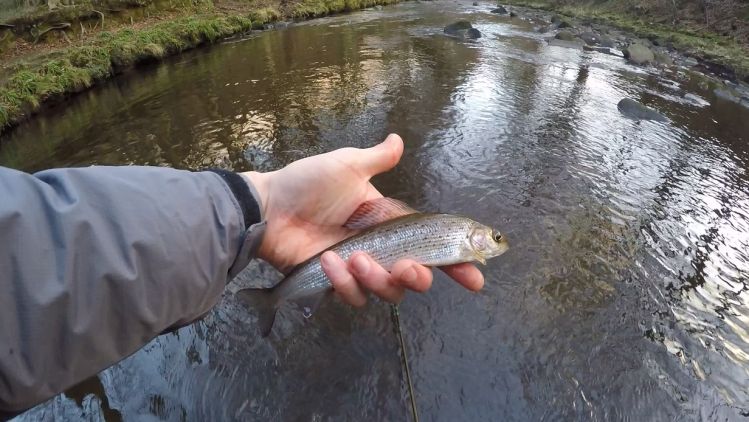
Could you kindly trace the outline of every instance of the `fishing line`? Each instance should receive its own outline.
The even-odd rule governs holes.
[[[403,333],[401,325],[398,305],[394,304],[391,304],[391,314],[399,340],[403,365],[408,387],[412,414],[414,422],[418,422],[419,420],[415,397],[415,393],[410,372]]]

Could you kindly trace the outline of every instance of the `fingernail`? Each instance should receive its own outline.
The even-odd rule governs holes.
[[[401,275],[401,280],[407,283],[411,283],[415,282],[418,276],[416,269],[412,266],[403,271]]]
[[[329,267],[333,264],[333,260],[332,257],[330,253],[323,253],[320,258],[322,266]]]
[[[361,255],[356,255],[353,259],[352,263],[353,269],[358,275],[366,275],[369,269],[370,264],[367,258]]]

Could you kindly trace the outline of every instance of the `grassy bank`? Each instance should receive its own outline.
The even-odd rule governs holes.
[[[677,50],[715,65],[723,67],[737,79],[749,80],[749,47],[743,37],[744,30],[743,25],[749,26],[749,16],[737,16],[734,21],[739,23],[738,31],[742,36],[731,34],[720,34],[700,23],[696,17],[692,19],[684,18],[676,23],[671,17],[653,12],[636,12],[625,5],[630,2],[610,1],[568,1],[564,2],[549,0],[504,0],[503,4],[521,6],[550,11],[585,22],[594,22],[613,26],[640,37],[671,45]]]
[[[18,55],[4,63],[0,79],[0,133],[39,110],[42,105],[81,91],[136,64],[155,60],[234,35],[243,33],[273,21],[291,19],[305,19],[382,4],[394,3],[398,0],[302,0],[295,2],[267,2],[261,5],[254,3],[225,3],[220,7],[210,3],[176,15],[151,17],[145,22],[134,22],[78,40],[71,46],[66,45],[36,46],[27,54]]]

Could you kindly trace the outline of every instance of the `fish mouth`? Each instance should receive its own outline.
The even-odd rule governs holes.
[[[503,238],[501,242],[500,241],[490,257],[496,257],[501,255],[508,251],[510,247],[509,242],[505,239],[507,238]]]

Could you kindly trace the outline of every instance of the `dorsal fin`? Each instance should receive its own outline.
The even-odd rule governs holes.
[[[415,210],[399,200],[385,197],[375,199],[362,203],[343,226],[352,229],[364,229],[389,220],[402,216],[410,214],[419,213],[419,211]]]

